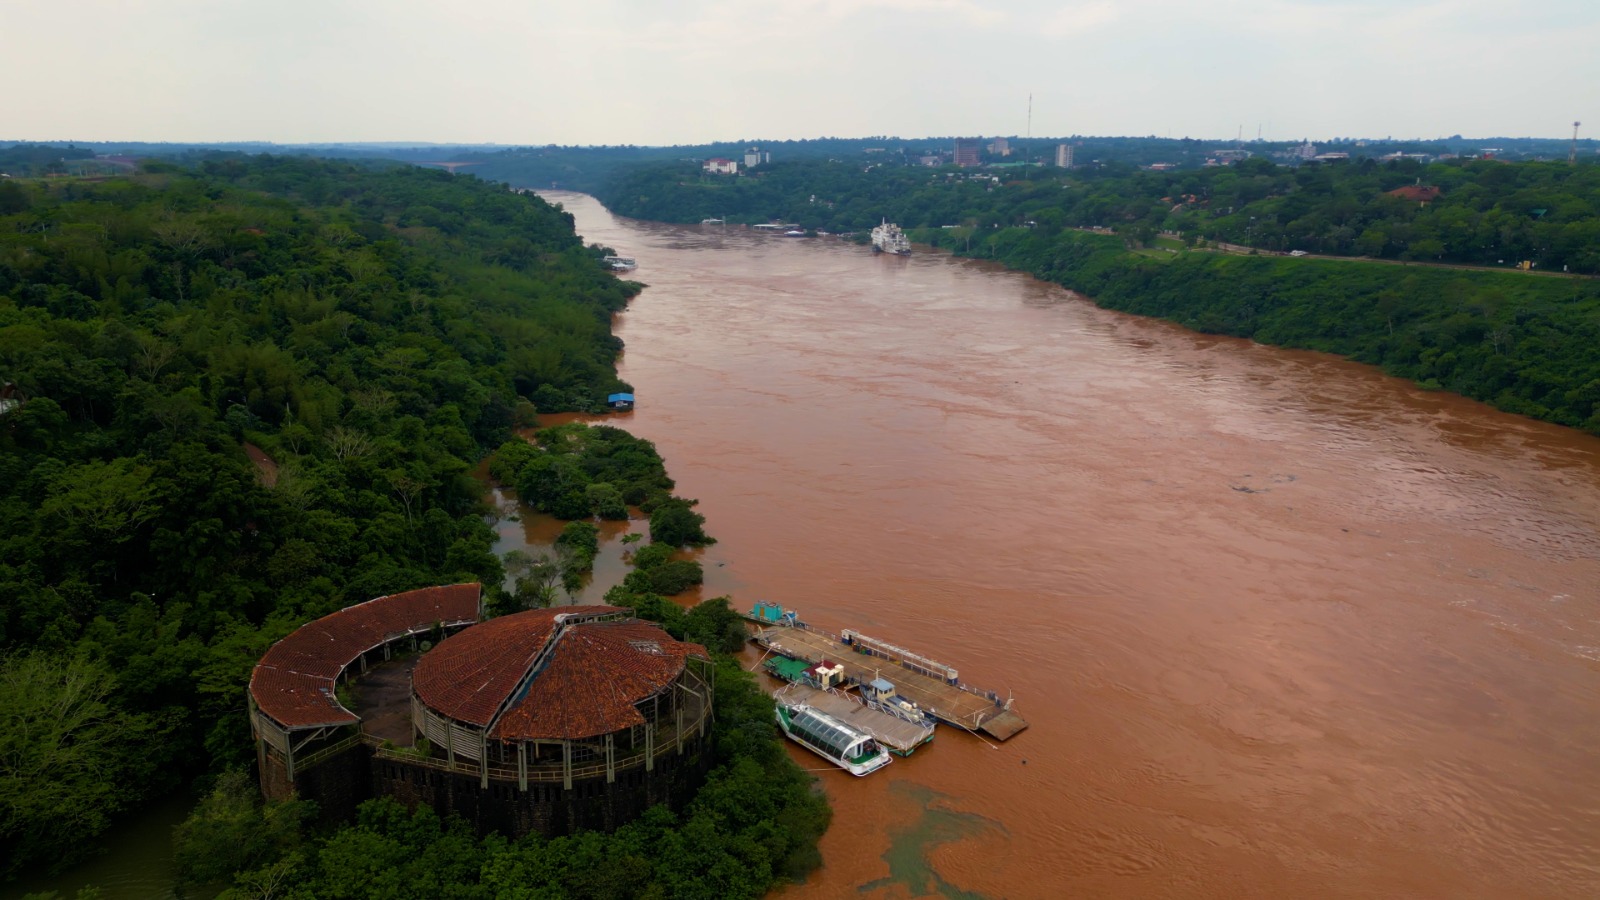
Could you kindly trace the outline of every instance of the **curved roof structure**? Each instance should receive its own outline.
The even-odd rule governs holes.
[[[272,646],[253,669],[249,691],[258,709],[288,730],[295,730],[353,724],[360,718],[339,704],[334,694],[335,681],[344,669],[364,653],[403,636],[429,631],[437,625],[459,626],[480,620],[480,585],[474,582],[415,590],[377,598],[346,608],[301,627]]]
[[[508,741],[584,739],[645,723],[635,705],[670,685],[683,670],[688,656],[710,659],[703,646],[676,641],[654,623],[618,620],[631,612],[617,607],[592,606],[532,610],[492,620],[457,633],[422,658],[413,673],[413,688],[422,703],[443,716],[487,729],[489,738]]]
[[[635,622],[590,622],[562,636],[548,664],[532,681],[527,694],[501,717],[489,737],[511,741],[588,738],[646,723],[635,704],[671,685],[684,668],[688,656],[709,659],[702,645],[678,642],[653,623]]]

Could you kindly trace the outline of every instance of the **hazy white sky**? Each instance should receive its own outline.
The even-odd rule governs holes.
[[[1026,134],[1033,95],[1032,133],[1222,137],[1318,138],[1338,136],[1565,136],[1576,118],[1592,123],[1584,135],[1600,134],[1600,0],[659,0],[0,0],[0,138],[43,140],[224,140],[666,144],[762,138]]]

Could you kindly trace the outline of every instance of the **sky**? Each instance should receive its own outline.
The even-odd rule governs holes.
[[[0,139],[295,143],[377,141],[525,144],[677,144],[834,136],[1149,135],[1211,139],[1254,138],[1570,136],[1575,119],[1593,123],[1583,136],[1600,135],[1600,0],[652,0],[269,0],[2,0],[0,12]]]

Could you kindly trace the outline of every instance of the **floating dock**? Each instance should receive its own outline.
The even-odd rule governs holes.
[[[982,732],[1003,742],[1028,727],[1026,722],[993,692],[982,692],[961,683],[955,670],[880,641],[847,631],[847,639],[799,623],[791,613],[774,616],[760,605],[747,617],[763,624],[781,620],[789,624],[763,628],[753,637],[757,644],[770,652],[816,665],[826,660],[844,667],[845,682],[856,685],[865,684],[882,675],[893,682],[898,693],[942,721],[971,732]]]
[[[870,734],[879,743],[896,755],[907,756],[920,746],[932,740],[934,729],[931,724],[919,725],[893,715],[869,707],[859,698],[836,690],[822,689],[803,684],[791,683],[778,690],[774,697],[783,702],[803,703]]]

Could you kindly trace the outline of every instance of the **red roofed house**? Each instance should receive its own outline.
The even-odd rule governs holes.
[[[1396,197],[1404,200],[1416,202],[1423,206],[1439,198],[1442,194],[1441,189],[1435,186],[1428,186],[1418,184],[1405,186],[1386,192],[1387,196]]]
[[[703,165],[703,171],[712,174],[737,174],[738,165],[736,161],[724,158],[712,158],[705,161]]]
[[[355,678],[353,661],[335,667],[327,660],[347,656],[348,649],[322,652],[323,635],[337,629],[324,623],[380,602],[370,601],[307,625],[268,651],[251,682],[252,707],[266,796],[285,797],[292,791],[319,801],[330,818],[348,817],[362,798],[384,795],[465,818],[484,832],[564,834],[579,828],[611,830],[660,802],[681,808],[697,789],[709,767],[712,666],[703,646],[676,641],[652,623],[631,619],[627,609],[592,605],[525,611],[463,628],[409,663],[391,663],[355,684],[359,714],[345,708],[331,690],[338,677]],[[381,687],[366,691],[367,684],[386,680],[391,686],[387,709]],[[393,634],[407,630],[402,620],[395,622]]]

